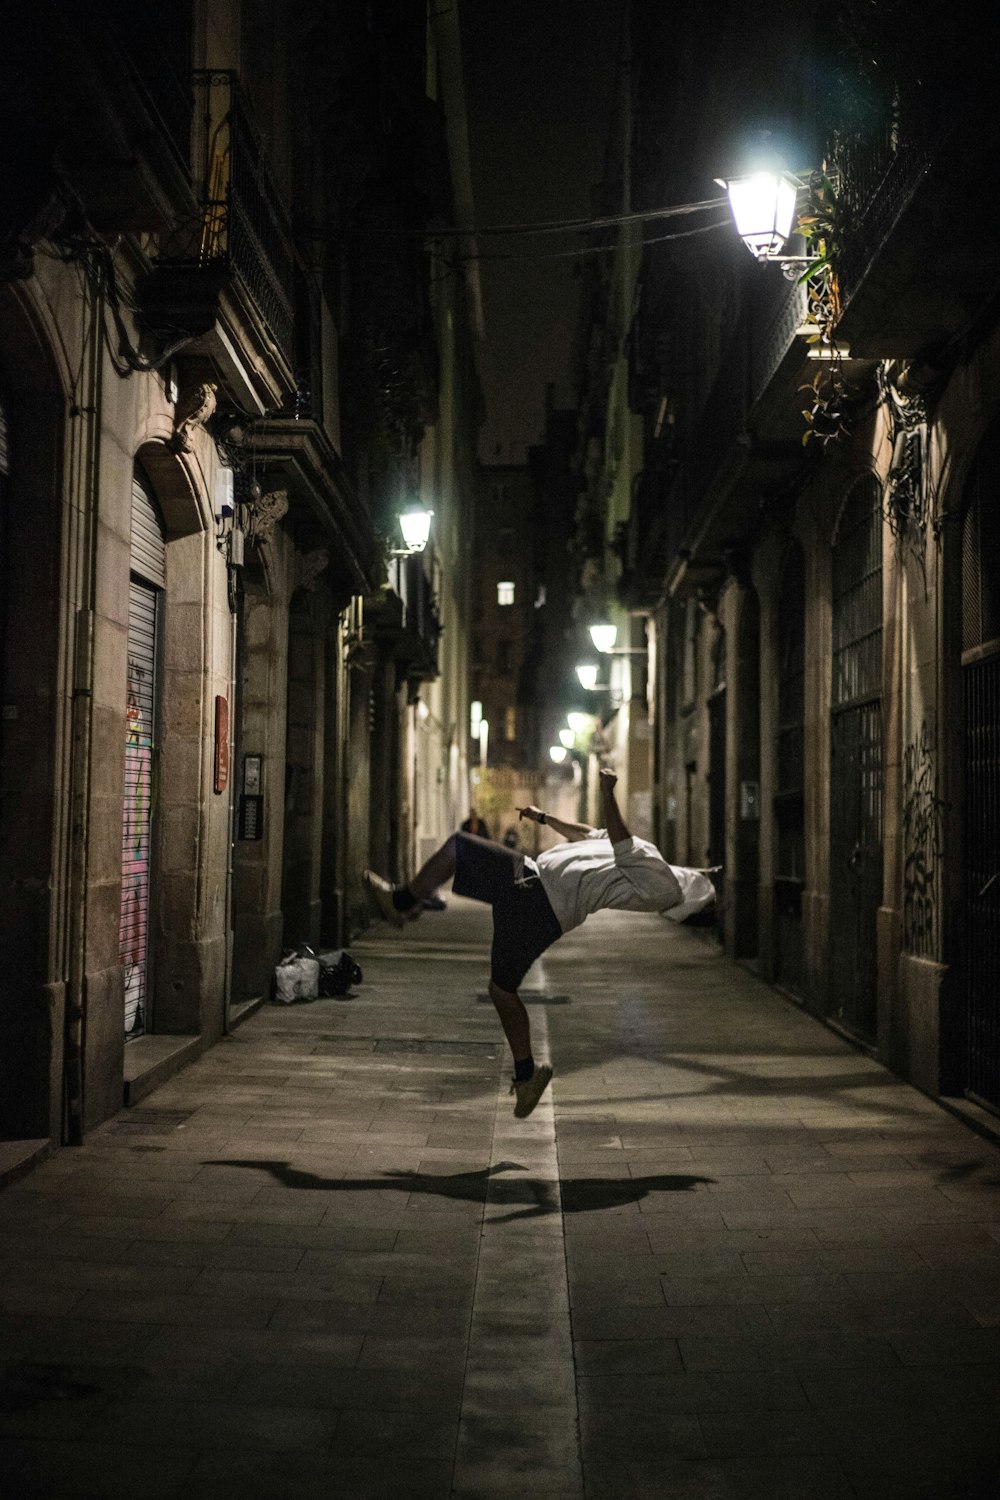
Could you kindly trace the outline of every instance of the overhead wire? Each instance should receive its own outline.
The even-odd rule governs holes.
[[[569,250],[550,252],[525,253],[509,252],[472,252],[455,256],[458,261],[547,261],[564,259],[575,260],[585,256],[613,253],[618,247],[618,240],[605,245],[577,247]],[[721,228],[731,227],[731,219],[723,219],[709,224],[665,235],[644,238],[636,244],[638,248],[689,238]]]

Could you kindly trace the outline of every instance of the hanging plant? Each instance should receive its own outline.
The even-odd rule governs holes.
[[[834,183],[824,169],[810,177],[805,202],[797,217],[796,230],[802,236],[813,259],[799,278],[799,283],[805,286],[808,301],[806,320],[816,331],[809,341],[832,346],[835,328],[840,316],[840,301],[837,268],[843,248],[841,209]]]
[[[817,371],[812,380],[798,389],[807,394],[807,404],[801,412],[807,425],[801,442],[805,447],[815,438],[824,447],[832,440],[851,431],[860,403],[860,393],[846,380],[839,358],[825,363]]]

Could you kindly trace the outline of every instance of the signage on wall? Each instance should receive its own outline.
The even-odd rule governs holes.
[[[262,754],[245,754],[243,758],[243,768],[242,785],[238,813],[238,838],[242,841],[261,841],[263,834],[264,810],[264,798],[262,792]]]
[[[228,785],[229,773],[229,708],[227,698],[220,695],[215,697],[215,742],[214,787],[215,793],[222,793]]]

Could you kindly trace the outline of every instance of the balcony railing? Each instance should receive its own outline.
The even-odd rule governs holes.
[[[420,672],[435,675],[438,669],[438,644],[442,629],[440,617],[431,581],[424,570],[422,558],[418,555],[396,561],[395,585],[403,604],[403,627],[420,644],[419,663]]]
[[[940,146],[961,112],[953,98],[943,98],[911,82],[910,86],[901,85],[863,125],[847,120],[839,122],[828,145],[828,163],[839,178],[840,217],[845,227],[843,248],[837,266],[842,303],[847,303],[919,183]]]
[[[158,134],[168,146],[176,164],[187,175],[190,171],[191,133],[193,105],[191,56],[192,50],[191,0],[154,0],[153,4],[138,3],[134,0],[100,0],[99,6],[128,57],[135,80],[160,128]]]
[[[289,366],[294,358],[294,283],[295,261],[291,231],[272,171],[236,76],[228,71],[198,71],[193,74],[196,172],[199,180],[199,218],[195,225],[184,226],[163,248],[160,265],[217,272],[239,279]]]

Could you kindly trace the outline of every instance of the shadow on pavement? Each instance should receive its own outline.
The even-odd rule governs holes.
[[[502,1162],[481,1170],[448,1174],[436,1174],[413,1171],[390,1171],[366,1178],[327,1178],[291,1167],[288,1163],[254,1160],[222,1159],[202,1162],[206,1166],[223,1166],[265,1171],[283,1185],[294,1190],[335,1192],[398,1191],[435,1195],[458,1201],[511,1206],[516,1210],[491,1222],[507,1222],[511,1220],[559,1213],[576,1213],[615,1209],[640,1202],[651,1193],[690,1191],[715,1180],[701,1176],[675,1174],[625,1178],[590,1177],[562,1179],[557,1183],[531,1178],[500,1178],[501,1173],[529,1171],[515,1162]]]

